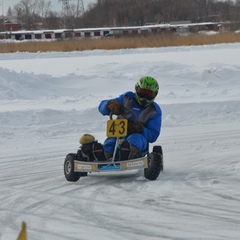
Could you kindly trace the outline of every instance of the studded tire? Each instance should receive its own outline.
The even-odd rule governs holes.
[[[156,180],[158,177],[161,171],[163,171],[163,158],[161,146],[157,146],[161,148],[157,148],[159,149],[155,148],[154,147],[153,152],[150,153],[148,157],[148,168],[144,169],[144,176],[149,180]]]
[[[68,154],[65,159],[64,164],[64,174],[67,181],[74,182],[78,181],[82,175],[82,173],[78,172],[74,172],[74,159],[78,158],[77,157],[77,154]]]

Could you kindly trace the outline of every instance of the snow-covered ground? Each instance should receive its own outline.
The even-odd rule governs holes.
[[[17,53],[0,55],[0,229],[0,240],[15,240],[20,230],[22,220],[27,223],[28,240],[34,240],[125,239],[137,240],[141,239],[196,240],[240,240],[240,54],[240,43],[206,46],[177,47],[107,51],[100,50],[68,53]],[[83,133],[93,133],[101,143],[105,138],[105,124],[108,119],[98,112],[97,107],[101,100],[114,97],[126,91],[133,90],[135,82],[143,75],[150,75],[159,80],[160,91],[156,101],[161,105],[163,112],[163,123],[161,135],[155,144],[162,145],[164,153],[164,171],[155,182],[144,179],[142,171],[135,171],[115,173],[93,173],[75,183],[66,182],[63,172],[63,163],[66,153],[76,152],[79,146],[78,140]]]

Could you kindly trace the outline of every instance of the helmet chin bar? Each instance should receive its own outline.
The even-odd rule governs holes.
[[[140,105],[143,107],[149,106],[148,105],[152,102],[148,100],[143,98],[139,98]]]
[[[140,98],[137,93],[136,91],[134,95],[137,102],[138,102],[140,106],[145,107],[149,105],[153,102],[154,99],[152,100],[151,101],[144,98]]]

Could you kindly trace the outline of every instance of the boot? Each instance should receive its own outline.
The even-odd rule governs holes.
[[[140,157],[140,152],[137,147],[136,147],[132,145],[131,145],[130,149],[130,153],[128,159],[130,160],[131,159],[135,159]]]
[[[108,153],[110,152],[105,152],[105,156],[107,160],[110,160],[112,158],[112,154]]]
[[[120,161],[124,160],[128,160],[129,159],[130,151],[130,143],[126,140],[124,140],[120,146],[120,155],[119,159]]]

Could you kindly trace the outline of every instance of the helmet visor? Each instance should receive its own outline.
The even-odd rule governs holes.
[[[142,89],[138,87],[136,90],[137,93],[140,98],[144,98],[148,100],[152,100],[156,97],[157,93],[158,92],[154,92],[147,89]]]

